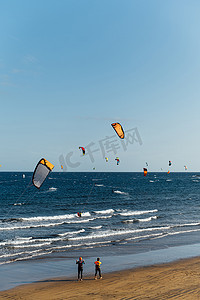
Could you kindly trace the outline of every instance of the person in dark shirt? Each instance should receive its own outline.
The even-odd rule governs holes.
[[[82,280],[83,272],[83,264],[85,264],[85,261],[81,258],[83,257],[79,257],[79,260],[76,260],[76,264],[78,264],[78,279],[76,279],[82,281],[83,279]]]

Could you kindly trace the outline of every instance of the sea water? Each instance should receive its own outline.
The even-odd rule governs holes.
[[[182,245],[199,243],[200,233],[200,175],[196,173],[148,173],[145,178],[142,173],[70,173],[52,172],[47,178],[39,191],[31,184],[32,173],[0,172],[0,199],[1,203],[0,218],[0,265],[11,264],[17,261],[37,260],[38,258],[49,259],[59,257],[68,257],[74,254],[83,253],[92,257],[99,253],[111,253],[115,255],[146,252],[150,250]],[[78,217],[77,212],[82,212],[82,216]]]

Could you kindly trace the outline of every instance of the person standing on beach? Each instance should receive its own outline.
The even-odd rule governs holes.
[[[101,266],[100,258],[97,258],[97,262],[96,260],[94,264],[95,264],[95,275],[94,279],[97,280],[97,273],[99,273],[99,279],[102,279],[101,271],[100,264]]]
[[[83,279],[82,280],[83,270],[83,264],[85,264],[85,261],[81,258],[83,257],[79,257],[79,260],[76,260],[76,264],[78,264],[78,279],[76,279],[82,281]]]

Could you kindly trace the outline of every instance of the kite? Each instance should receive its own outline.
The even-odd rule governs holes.
[[[147,168],[143,168],[144,174],[145,177],[147,174]]]
[[[187,166],[184,166],[185,170],[187,170]]]
[[[124,139],[125,134],[124,133],[123,129],[120,123],[112,123],[111,125],[114,129],[119,137],[122,139]]]
[[[85,148],[84,147],[80,147],[78,148],[83,150],[82,151],[83,155],[85,155]]]
[[[117,161],[117,165],[119,165],[120,160],[119,159],[117,156],[115,160]]]
[[[48,175],[52,170],[54,167],[54,165],[50,163],[50,162],[43,158],[38,162],[38,163],[34,171],[32,178],[32,182],[35,187],[39,189],[41,189],[40,188]]]
[[[148,168],[148,163],[146,161],[146,165]]]
[[[108,162],[108,157],[105,157],[106,162]]]
[[[171,172],[169,171],[166,173],[169,174]]]
[[[172,163],[170,162],[172,161],[169,161],[169,165],[170,167]]]
[[[63,169],[63,165],[61,165],[61,169]]]

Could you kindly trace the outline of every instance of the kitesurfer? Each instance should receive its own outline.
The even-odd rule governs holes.
[[[77,213],[78,217],[81,217],[82,215],[81,211],[79,214],[79,212]]]
[[[95,266],[95,275],[94,279],[97,280],[97,273],[99,273],[99,279],[102,279],[101,271],[100,264],[101,266],[100,258],[96,258],[98,259],[94,262]]]
[[[82,281],[83,279],[82,280],[83,270],[83,264],[85,264],[85,261],[81,258],[83,257],[79,257],[79,260],[76,260],[76,264],[78,264],[78,279],[76,279]]]

